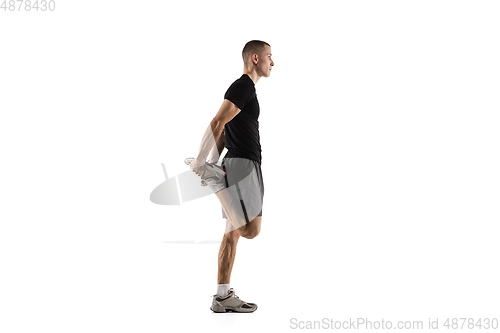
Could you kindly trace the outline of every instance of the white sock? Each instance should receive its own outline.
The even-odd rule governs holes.
[[[230,284],[217,284],[217,294],[222,297],[222,296],[226,296],[230,288]]]

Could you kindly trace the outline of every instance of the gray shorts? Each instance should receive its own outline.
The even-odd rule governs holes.
[[[242,211],[247,222],[251,217],[262,216],[262,209],[264,193],[264,186],[260,162],[243,158],[224,158],[221,165],[226,172],[225,182],[226,188],[229,192],[231,196],[231,206],[235,207],[237,211]],[[228,219],[223,209],[222,210],[223,218]]]

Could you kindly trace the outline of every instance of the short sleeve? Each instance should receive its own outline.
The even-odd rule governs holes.
[[[228,99],[240,109],[242,110],[248,102],[253,94],[253,90],[251,86],[247,82],[243,81],[235,81],[228,89],[224,95],[224,99]]]

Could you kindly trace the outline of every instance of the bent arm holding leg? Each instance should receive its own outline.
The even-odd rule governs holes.
[[[225,99],[220,109],[211,122],[204,135],[200,147],[198,157],[190,164],[190,168],[198,175],[203,177],[205,170],[205,163],[208,155],[215,145],[216,146],[224,129],[224,125],[235,117],[241,110],[229,100]]]

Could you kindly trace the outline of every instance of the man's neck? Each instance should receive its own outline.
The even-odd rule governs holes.
[[[254,86],[257,83],[260,78],[260,76],[254,71],[250,71],[246,69],[245,68],[243,74],[247,74],[252,80],[254,82]]]

